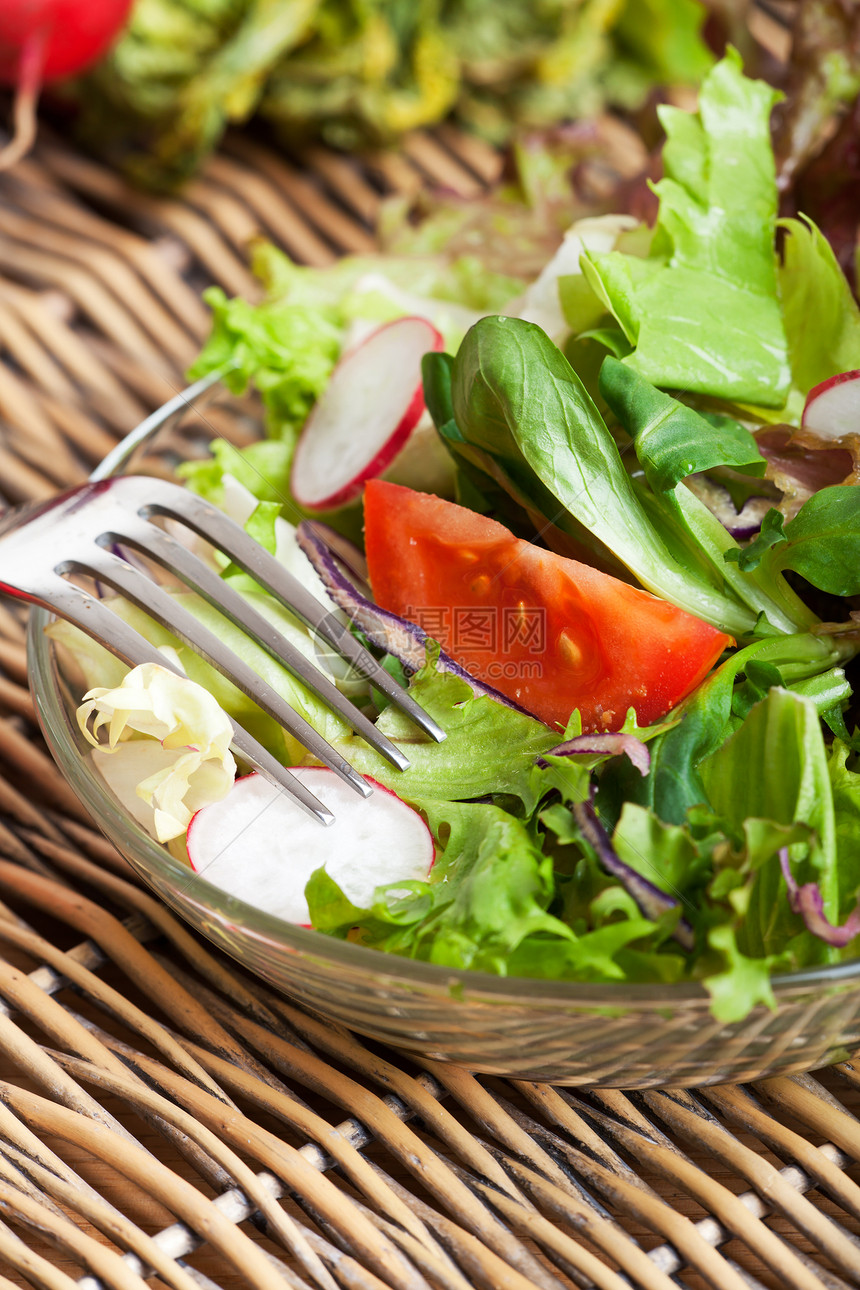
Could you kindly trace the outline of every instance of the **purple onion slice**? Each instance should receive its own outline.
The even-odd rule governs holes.
[[[615,877],[633,899],[644,916],[653,921],[670,911],[678,909],[680,902],[663,891],[621,860],[614,848],[608,834],[598,818],[592,801],[573,804],[573,813],[585,841],[593,848],[598,860],[605,870]],[[685,950],[694,949],[695,937],[693,928],[684,918],[680,918],[671,934]]]
[[[860,934],[860,903],[852,912],[844,924],[835,926],[828,920],[824,912],[822,895],[818,883],[798,884],[791,870],[788,848],[780,850],[780,862],[792,910],[801,917],[807,930],[831,946],[843,948]]]
[[[738,541],[744,541],[754,536],[760,529],[765,515],[775,504],[774,499],[764,496],[750,496],[738,512],[727,488],[706,476],[696,476],[687,481],[689,487],[734,538]]]
[[[370,588],[367,561],[363,552],[352,542],[331,526],[317,519],[301,521],[300,526],[305,530],[311,530],[318,540],[330,551],[338,565],[344,570],[352,582],[363,595],[370,595]]]
[[[372,645],[392,655],[410,672],[418,671],[425,664],[427,645],[432,639],[421,627],[382,608],[361,593],[345,574],[336,555],[319,535],[317,521],[302,521],[297,528],[296,540],[314,568],[334,604],[345,612]],[[476,695],[489,697],[495,701],[536,720],[532,713],[494,688],[474,677],[441,649],[436,664],[443,671],[450,672],[466,682]]]
[[[650,755],[646,745],[630,733],[613,733],[581,735],[561,743],[536,759],[536,765],[546,768],[549,763],[544,759],[548,756],[611,756],[625,754],[644,777],[650,768]]]

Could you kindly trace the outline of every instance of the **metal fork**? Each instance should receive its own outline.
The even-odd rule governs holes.
[[[67,579],[84,575],[106,585],[149,615],[216,668],[288,731],[313,755],[365,797],[372,791],[366,780],[256,673],[139,566],[122,557],[117,548],[140,553],[208,601],[293,674],[395,767],[405,770],[409,760],[338,688],[261,614],[182,543],[152,521],[160,517],[176,521],[220,550],[318,635],[433,739],[444,739],[444,732],[324,605],[237,524],[213,506],[179,485],[144,476],[125,476],[90,482],[48,501],[11,513],[0,525],[0,593],[38,605],[70,621],[131,666],[152,661],[177,672],[181,670],[93,594]],[[234,723],[233,749],[325,825],[335,816],[239,724]]]

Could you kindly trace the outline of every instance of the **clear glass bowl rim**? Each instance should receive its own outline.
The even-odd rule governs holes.
[[[286,922],[225,893],[201,876],[193,875],[194,902],[217,910],[221,916],[259,938],[272,940],[306,957],[323,959],[373,978],[380,984],[387,978],[434,991],[450,991],[453,983],[490,1002],[547,1003],[611,1009],[664,1004],[671,1007],[704,1001],[708,993],[700,983],[589,983],[502,976],[471,969],[459,969],[388,954]],[[57,681],[51,644],[45,630],[53,616],[34,605],[28,625],[28,670],[38,718],[60,769],[97,823],[103,820],[107,837],[122,840],[122,848],[144,873],[150,869],[161,882],[191,891],[190,871],[140,828],[109,794],[88,759],[81,756],[70,714],[65,707]],[[98,480],[120,472],[133,452],[153,439],[166,422],[216,382],[209,376],[165,403],[121,441],[90,476]],[[855,980],[860,986],[860,958],[791,973],[776,974],[770,978],[775,997],[815,985],[836,986]]]

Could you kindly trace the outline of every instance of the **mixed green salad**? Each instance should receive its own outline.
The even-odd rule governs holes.
[[[191,178],[229,125],[258,114],[288,147],[316,139],[347,149],[391,143],[406,132],[435,124],[450,115],[501,143],[514,128],[539,129],[558,121],[594,115],[608,103],[638,110],[656,86],[694,86],[714,60],[703,34],[706,23],[742,33],[745,6],[718,0],[564,0],[533,6],[514,0],[216,0],[135,0],[126,29],[110,53],[72,88],[76,136],[142,184],[162,189]]]
[[[662,598],[731,638],[713,670],[680,704],[643,726],[633,700],[609,727],[584,729],[579,709],[554,728],[442,665],[429,629],[410,691],[448,734],[435,744],[313,641],[308,633],[240,570],[221,562],[221,574],[332,675],[410,755],[406,772],[393,769],[265,653],[222,622],[217,629],[353,764],[419,811],[436,840],[436,861],[426,880],[389,884],[358,908],[321,864],[306,887],[311,923],[319,932],[453,968],[585,982],[703,982],[716,1017],[728,1023],[773,1000],[772,975],[856,957],[860,951],[860,749],[852,683],[860,641],[860,492],[854,482],[858,435],[828,428],[824,395],[838,385],[847,394],[860,366],[860,310],[827,241],[808,218],[780,219],[769,121],[777,94],[744,74],[731,51],[703,81],[697,113],[661,109],[666,138],[654,228],[621,216],[576,224],[533,283],[483,266],[480,255],[349,259],[325,271],[298,268],[271,248],[257,248],[267,298],[257,306],[210,291],[214,331],[192,375],[218,370],[232,390],[254,383],[266,407],[267,437],[244,450],[216,441],[211,458],[182,468],[187,485],[222,506],[326,600],[326,589],[295,538],[304,514],[289,490],[296,443],[344,348],[381,323],[408,315],[430,319],[446,346],[424,359],[424,396],[432,418],[398,480],[503,522],[518,537],[582,559]],[[179,854],[194,810],[230,791],[235,771],[223,712],[239,721],[288,765],[308,762],[302,748],[219,675],[130,605],[118,602],[114,608],[181,664],[194,686],[157,671],[131,673],[64,624],[51,628],[74,652],[92,689],[81,710],[82,725],[109,727],[110,745],[94,752],[110,784],[142,822]],[[358,500],[324,517],[342,537],[361,543],[362,511]],[[402,659],[366,630],[389,670],[402,675]],[[177,590],[198,618],[215,623],[214,610]]]

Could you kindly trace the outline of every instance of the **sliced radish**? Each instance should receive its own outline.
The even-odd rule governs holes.
[[[309,911],[304,891],[312,872],[323,866],[354,905],[367,909],[377,886],[409,880],[426,880],[434,859],[433,837],[420,815],[394,794],[377,783],[371,798],[361,798],[329,769],[297,766],[291,772],[334,812],[335,822],[325,829],[292,800],[256,772],[237,780],[227,798],[203,807],[192,819],[187,836],[188,855],[193,869],[211,883],[247,903],[290,922],[309,925]]]
[[[809,392],[803,411],[801,426],[823,439],[840,440],[846,436],[860,434],[860,370],[850,370],[836,375],[820,383]]]
[[[443,349],[443,337],[428,320],[418,317],[405,317],[381,326],[341,357],[327,386],[307,420],[296,449],[291,472],[291,489],[299,505],[318,510],[335,509],[359,495],[365,480],[382,475],[403,447],[425,411],[420,363],[425,353]]]

